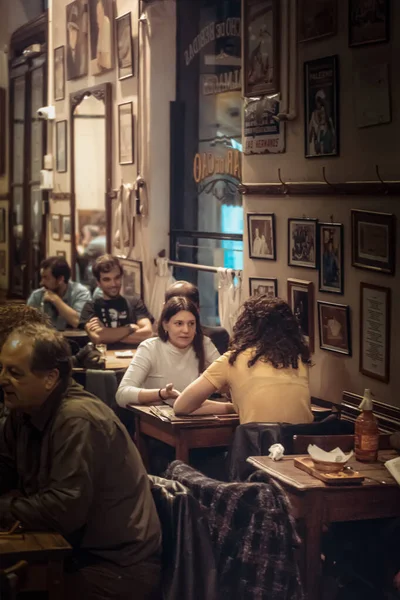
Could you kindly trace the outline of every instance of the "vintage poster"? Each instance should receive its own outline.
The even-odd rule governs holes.
[[[248,155],[255,154],[281,153],[285,152],[285,124],[276,118],[280,110],[280,106],[279,95],[261,97],[244,99],[244,154]]]

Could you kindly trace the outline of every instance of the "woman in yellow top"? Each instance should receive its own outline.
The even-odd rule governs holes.
[[[229,390],[234,408],[238,414],[241,423],[262,422],[310,423],[313,419],[310,400],[309,383],[310,352],[296,318],[287,303],[277,298],[272,299],[265,295],[252,297],[245,302],[234,328],[229,351],[223,355],[208,367],[206,371],[185,389],[175,402],[174,409],[176,414],[189,414],[198,409],[209,396],[217,391]]]

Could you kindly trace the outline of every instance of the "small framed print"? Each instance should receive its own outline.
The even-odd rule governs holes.
[[[314,353],[315,347],[314,322],[314,287],[313,282],[296,279],[288,279],[287,286],[287,291],[288,303],[291,308],[308,343],[310,351]]]
[[[67,171],[67,120],[63,120],[56,122],[56,170],[61,173]]]
[[[61,239],[61,219],[60,215],[51,215],[51,236],[53,240],[57,241]]]
[[[66,260],[66,252],[62,250],[57,250],[56,252],[56,256],[65,260]]]
[[[55,101],[59,101],[64,100],[65,96],[65,46],[60,46],[54,49],[54,97]]]
[[[123,269],[122,286],[121,293],[125,298],[130,299],[136,295],[143,296],[143,285],[142,262],[134,260],[119,258],[119,260]]]
[[[250,97],[279,92],[279,4],[278,0],[244,0],[243,4],[244,24],[244,96]]]
[[[6,274],[6,251],[4,250],[0,250],[0,276],[5,276]]]
[[[349,0],[348,7],[349,12],[348,21],[349,46],[353,47],[389,41],[390,4],[390,0]]]
[[[0,243],[6,243],[6,209],[4,208],[0,208]]]
[[[338,56],[331,56],[304,63],[304,105],[305,115],[304,119],[305,131],[305,154],[306,158],[326,157],[339,155],[339,112],[338,89]]]
[[[247,215],[248,223],[249,258],[271,260],[276,260],[275,224],[275,214],[252,214],[250,213]]]
[[[121,16],[116,19],[117,56],[118,62],[118,76],[119,80],[125,79],[134,76],[133,57],[132,28],[131,21],[131,14],[130,12]]]
[[[330,293],[343,294],[344,290],[344,264],[343,241],[343,225],[339,223],[319,223],[319,243],[320,253],[319,262],[320,266],[319,273],[319,291]]]
[[[318,318],[319,330],[320,348],[329,351],[351,356],[352,352],[351,345],[350,318],[350,309],[348,305],[337,304],[321,301],[317,301],[318,311]]]
[[[305,42],[315,40],[325,37],[337,34],[337,0],[300,0],[298,4],[299,26],[299,42]]]
[[[250,296],[262,295],[265,294],[271,298],[277,297],[277,278],[249,278],[249,288]]]
[[[62,218],[62,236],[64,241],[70,241],[71,239],[71,220],[70,216],[63,215]]]
[[[390,378],[390,334],[391,328],[390,324],[391,318],[391,292],[390,288],[377,286],[361,282],[360,287],[360,372],[369,377],[388,383]]]
[[[119,138],[119,164],[123,165],[128,164],[133,164],[134,160],[134,153],[133,149],[134,147],[133,124],[133,102],[127,102],[118,106],[118,116]]]
[[[363,211],[364,210],[351,210],[352,222],[352,265],[359,268],[368,269],[394,275],[395,271],[396,239],[396,218],[394,214]]]
[[[318,238],[317,219],[305,218],[296,219],[291,217],[288,221],[288,262],[289,266],[301,267],[315,269],[317,268],[318,252],[317,254],[318,244]]]

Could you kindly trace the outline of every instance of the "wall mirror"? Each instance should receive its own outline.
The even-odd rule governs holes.
[[[107,83],[70,94],[71,112],[71,219],[72,267],[75,280],[85,284],[93,290],[96,284],[92,275],[92,265],[96,258],[110,250],[110,211],[108,199],[111,189],[112,174],[111,145],[111,84]]]

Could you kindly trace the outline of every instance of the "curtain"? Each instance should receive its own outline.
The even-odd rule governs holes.
[[[156,274],[149,304],[149,310],[157,321],[160,317],[164,303],[165,291],[175,280],[172,275],[172,271],[168,265],[168,259],[158,257],[156,260]]]
[[[236,320],[238,311],[241,304],[241,294],[242,288],[241,281],[241,272],[237,272],[231,269],[218,268],[218,306],[221,325],[223,327],[228,331],[229,335],[232,335],[234,324]]]

